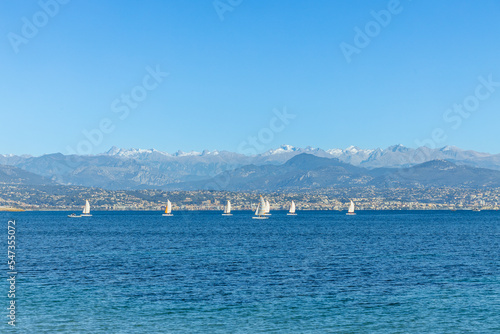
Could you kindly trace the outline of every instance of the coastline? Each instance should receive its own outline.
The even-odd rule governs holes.
[[[26,209],[14,208],[0,208],[0,212],[23,212],[27,211]]]
[[[382,209],[356,209],[356,212],[390,212],[394,211],[413,212],[435,211],[446,212],[446,211],[453,212],[474,212],[474,208],[455,209],[441,208],[413,209],[384,208]],[[4,210],[0,209],[0,212],[66,212],[79,211],[80,208],[71,209],[65,208],[45,208],[41,209],[22,209]],[[124,209],[101,209],[97,208],[92,210],[93,214],[95,212],[158,212],[162,213],[165,210],[128,208]],[[196,209],[179,209],[173,210],[179,212],[222,212],[224,209],[214,209],[198,208]],[[321,212],[325,211],[336,212],[347,212],[347,210],[327,209],[298,209],[297,212]],[[231,212],[252,212],[256,209],[247,208],[245,209],[235,209]],[[487,211],[489,212],[500,211],[500,208],[481,208],[480,211]],[[288,209],[275,209],[271,212],[288,212]]]

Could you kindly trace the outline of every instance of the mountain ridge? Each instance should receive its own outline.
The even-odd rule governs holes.
[[[347,164],[335,159],[317,157],[303,152],[282,165],[247,165],[228,172],[223,173],[211,179],[194,182],[189,182],[166,186],[164,190],[186,190],[251,191],[283,191],[312,190],[330,188],[365,187],[388,188],[454,187],[471,188],[500,187],[500,171],[460,165],[444,160],[433,160],[407,168],[386,168],[368,169]]]
[[[39,157],[7,155],[0,155],[0,165],[13,166],[63,185],[77,185],[110,189],[138,189],[161,188],[201,181],[211,180],[217,175],[222,176],[244,166],[278,166],[285,164],[293,158],[302,154],[308,154],[316,157],[329,159],[331,163],[336,162],[337,166],[329,165],[324,167],[334,175],[341,170],[353,172],[353,167],[371,170],[368,177],[377,177],[391,172],[386,169],[398,168],[403,170],[429,161],[442,160],[450,162],[458,166],[462,165],[477,168],[486,168],[490,170],[500,170],[500,156],[479,152],[462,150],[455,147],[447,146],[437,149],[422,147],[415,149],[399,145],[394,145],[384,149],[367,150],[352,146],[345,149],[336,149],[326,150],[310,147],[300,148],[289,145],[283,145],[276,149],[269,150],[263,153],[251,156],[223,150],[186,152],[178,151],[173,154],[152,149],[122,149],[114,147],[104,153],[93,155],[65,155],[58,153],[43,155]],[[309,175],[302,178],[315,178],[319,171],[310,171]],[[366,183],[366,175],[364,180],[357,180],[361,184]],[[292,166],[286,165],[282,168],[288,169]],[[295,159],[291,163],[298,163]],[[341,163],[351,166],[339,165]],[[247,172],[252,170],[247,167]]]
[[[213,150],[215,151],[205,150],[201,152],[196,151],[184,152],[180,150],[172,154],[152,149],[148,150],[134,149],[120,149],[117,155],[133,157],[141,153],[156,153],[171,157],[178,157],[215,156],[221,154],[238,156],[256,160],[258,162],[274,161],[283,163],[293,156],[302,153],[311,153],[318,156],[325,157],[334,157],[344,162],[369,168],[386,167],[405,167],[436,159],[444,159],[459,163],[467,164],[474,166],[500,170],[500,154],[492,154],[470,150],[464,150],[454,146],[445,146],[433,149],[427,147],[409,148],[400,144],[396,144],[383,149],[379,148],[373,149],[364,149],[354,146],[350,146],[344,149],[335,148],[326,150],[309,146],[302,148],[289,145],[282,145],[276,149],[271,149],[259,154],[248,156],[236,152]],[[111,149],[104,154],[110,155]],[[138,152],[134,156],[134,152]]]
[[[335,148],[326,150],[309,146],[303,148],[290,145],[282,145],[275,149],[270,149],[262,153],[253,155],[245,155],[241,153],[222,150],[209,150],[184,152],[180,149],[174,153],[169,153],[152,148],[148,149],[132,148],[126,149],[113,146],[106,152],[86,156],[111,156],[136,159],[140,160],[146,157],[184,158],[189,157],[215,157],[219,155],[236,157],[251,160],[256,160],[257,162],[275,160],[285,163],[291,156],[303,153],[311,153],[318,156],[333,157],[345,162],[370,168],[374,168],[382,166],[402,167],[406,165],[416,164],[437,159],[455,160],[454,162],[467,162],[472,165],[486,163],[500,170],[500,154],[492,154],[470,150],[465,150],[452,146],[446,146],[434,149],[426,147],[410,148],[397,144],[386,148],[364,149],[354,146],[350,146],[344,149]],[[62,153],[52,153],[39,156],[4,154],[0,154],[0,164],[14,164],[13,161],[17,161],[48,156]],[[281,157],[273,160],[269,157]]]

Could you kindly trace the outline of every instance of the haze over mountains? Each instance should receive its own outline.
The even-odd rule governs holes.
[[[339,149],[300,148],[284,145],[276,149],[252,156],[227,151],[179,152],[172,154],[152,149],[121,149],[114,147],[104,154],[81,156],[66,156],[59,153],[34,157],[30,156],[0,155],[0,182],[9,183],[13,182],[38,184],[47,183],[100,187],[108,189],[142,189],[146,188],[177,189],[213,188],[229,190],[250,190],[305,189],[329,187],[366,186],[384,187],[391,186],[413,187],[442,186],[491,187],[500,185],[500,156],[465,150],[449,146],[437,149],[422,147],[415,149],[397,145],[382,149],[367,150],[354,147]],[[231,182],[219,181],[230,177]]]
[[[382,168],[368,169],[347,164],[335,158],[325,158],[303,153],[292,158],[282,165],[248,165],[221,174],[209,180],[167,185],[165,189],[186,190],[196,190],[200,189],[238,191],[269,191],[286,190],[290,191],[313,190],[322,188],[345,187],[405,188],[440,187],[466,187],[471,188],[500,187],[500,171],[455,164],[444,160],[434,160],[406,168]]]

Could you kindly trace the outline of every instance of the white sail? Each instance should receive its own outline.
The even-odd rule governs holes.
[[[85,206],[82,213],[85,216],[90,216],[90,205],[88,200],[86,200]]]
[[[257,209],[255,214],[259,216],[262,216],[266,214],[266,203],[261,195],[260,200],[260,202]]]
[[[348,211],[348,213],[354,213],[354,204],[352,200],[351,199]]]
[[[263,198],[264,197],[261,197],[260,206],[261,210],[260,208],[259,215],[263,215],[267,213],[267,208],[268,202],[265,202]]]
[[[265,213],[269,213],[270,211],[270,205],[269,201],[266,200],[265,207]]]
[[[87,199],[85,205],[85,206],[82,213],[85,214],[86,214],[90,213],[90,205]]]
[[[231,210],[231,204],[229,200],[228,200],[224,210],[224,214],[230,214]]]
[[[171,200],[167,200],[167,204],[165,210],[165,212],[161,215],[164,216],[174,216],[171,213],[172,209],[172,205],[170,201]]]
[[[295,205],[294,201],[292,201],[291,206],[289,212],[290,213],[295,213],[296,208]]]

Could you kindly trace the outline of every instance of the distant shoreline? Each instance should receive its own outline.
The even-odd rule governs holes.
[[[26,209],[12,208],[0,208],[0,212],[22,212],[26,211]]]
[[[470,212],[474,212],[474,208],[459,209],[431,208],[427,209],[356,209],[356,212],[370,212],[393,211],[442,211],[459,212],[463,211]],[[0,212],[69,212],[80,211],[78,210],[52,208],[54,209],[30,209],[8,210],[0,209]],[[142,209],[117,209],[113,210],[101,209],[93,209],[92,212],[158,212],[162,214],[163,210]],[[172,212],[222,212],[222,209],[181,209],[179,210],[175,210]],[[347,212],[347,210],[323,209],[301,209],[296,212],[318,212],[325,211],[342,213],[343,212]],[[232,210],[232,212],[253,212],[253,209],[243,209],[241,210]],[[273,210],[270,212],[289,212],[285,209],[280,209],[278,210]],[[499,209],[482,209],[479,211],[499,211]]]

